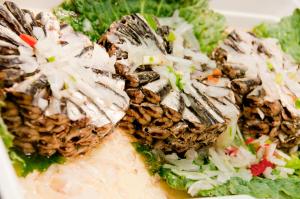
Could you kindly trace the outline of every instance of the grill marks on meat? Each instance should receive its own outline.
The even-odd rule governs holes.
[[[151,70],[151,66],[149,70],[132,70],[133,66],[128,59],[129,53],[120,47],[121,46],[126,43],[129,44],[127,48],[135,48],[145,46],[149,49],[140,49],[143,50],[148,50],[150,51],[154,44],[156,53],[166,54],[166,47],[168,44],[148,26],[145,20],[141,16],[137,14],[132,15],[124,16],[121,20],[116,22],[112,24],[108,32],[100,39],[98,43],[102,45],[106,48],[110,55],[116,55],[117,59],[115,66],[117,73],[126,77],[128,87],[137,87],[154,80],[159,79],[159,74]],[[161,34],[167,34],[167,31],[161,31]],[[143,57],[138,57],[141,59]],[[142,67],[147,67],[142,65]]]
[[[238,32],[232,32],[221,46],[215,50],[213,54],[213,59],[217,61],[218,66],[222,71],[225,74],[231,79],[232,90],[235,92],[236,100],[241,109],[241,116],[239,120],[239,126],[244,134],[254,137],[258,137],[261,135],[269,135],[273,141],[276,142],[278,147],[287,151],[295,147],[298,148],[300,141],[300,125],[299,120],[300,118],[292,114],[287,108],[283,107],[281,100],[268,100],[266,92],[263,88],[262,81],[259,77],[255,78],[251,78],[247,77],[244,70],[236,63],[228,61],[228,57],[230,57],[232,52],[233,56],[240,54],[242,57],[245,53],[241,51],[239,43],[244,41]],[[268,58],[274,56],[267,51],[267,49],[262,42],[258,44],[255,42],[247,45],[253,45],[249,49],[256,45],[256,52],[252,53],[262,54]],[[243,43],[243,49],[247,48],[246,42]]]
[[[140,92],[145,96],[140,104],[131,104],[126,117],[119,123],[119,127],[128,133],[134,135],[143,142],[156,148],[168,152],[176,152],[182,154],[191,148],[199,149],[199,148],[210,145],[215,142],[219,134],[221,134],[226,128],[227,121],[219,122],[212,116],[194,96],[190,96],[190,100],[193,101],[190,108],[186,106],[182,97],[179,92],[171,90],[169,86],[162,86],[156,82],[165,82],[160,79],[153,82],[151,82],[140,88]],[[189,117],[184,118],[184,109],[189,109],[194,112],[190,112],[196,120],[189,120]],[[212,110],[216,108],[211,105],[213,104],[205,102]],[[167,87],[168,92],[161,92]],[[161,87],[157,89],[154,85],[158,85]],[[207,98],[203,100],[208,100]]]
[[[31,35],[33,34],[33,30],[31,24],[25,19],[31,16],[25,16],[27,13],[22,10],[18,7],[17,7],[15,3],[7,1],[4,4],[11,13],[20,24],[22,24],[22,27],[27,34]]]
[[[106,125],[98,128],[89,124],[88,120],[84,119],[79,121],[70,121],[66,115],[60,114],[45,116],[41,110],[38,107],[32,106],[32,96],[21,93],[15,93],[11,92],[7,93],[7,97],[5,101],[5,105],[2,109],[2,116],[7,126],[9,131],[15,135],[14,144],[15,146],[20,148],[27,154],[38,153],[45,156],[50,156],[57,152],[67,157],[80,155],[89,151],[99,143],[101,139],[112,130],[111,124]]]
[[[98,123],[100,119],[100,125],[94,123],[92,115],[96,113],[104,112],[104,107],[97,105],[90,97],[79,91],[69,95],[70,99],[66,99],[66,97],[56,98],[52,91],[46,75],[42,75],[38,76],[39,70],[35,70],[30,72],[23,71],[21,66],[24,54],[20,53],[22,49],[32,53],[29,58],[37,62],[37,53],[18,36],[21,34],[27,34],[37,39],[36,35],[44,36],[50,34],[57,34],[62,46],[68,45],[68,42],[62,40],[67,37],[63,34],[72,34],[72,29],[65,24],[61,24],[59,29],[56,25],[56,19],[44,12],[34,15],[31,11],[18,8],[16,4],[12,2],[6,1],[3,6],[0,4],[0,93],[5,93],[6,97],[4,100],[5,104],[1,111],[1,115],[9,130],[15,136],[14,145],[19,148],[26,154],[38,153],[44,156],[50,156],[57,152],[66,157],[76,156],[87,153],[99,143],[103,137],[111,132],[115,121],[111,122],[114,118],[112,112],[109,118],[101,118],[95,114]],[[126,81],[119,75],[115,74],[110,70],[106,71],[94,68],[87,64],[85,69],[90,69],[97,78],[97,87],[114,96],[116,102],[111,102],[119,114],[125,109],[124,104],[129,103],[125,93],[118,92],[115,90],[123,90]],[[93,52],[95,46],[86,39],[86,46],[75,58],[89,58]],[[62,110],[57,113],[46,112],[54,100],[60,100],[59,105],[55,107]],[[133,96],[137,96],[136,104],[141,104],[140,98],[144,97],[133,91],[127,91]],[[15,86],[25,82],[29,83],[25,89],[17,90]],[[43,110],[38,101],[40,99],[47,102]],[[76,119],[69,117],[72,112],[82,116]],[[148,76],[141,74],[136,76],[142,80]],[[79,41],[83,41],[83,35],[75,35],[79,37]],[[157,78],[154,73],[151,78]],[[106,112],[112,111],[106,108]]]
[[[209,99],[195,88],[192,88],[194,93],[186,93],[172,89],[170,82],[152,69],[153,65],[144,65],[140,63],[129,64],[132,59],[131,55],[123,47],[127,44],[135,48],[145,45],[149,51],[160,52],[162,56],[172,52],[172,45],[165,40],[163,35],[169,33],[168,27],[159,27],[157,32],[148,27],[143,18],[138,15],[125,16],[119,21],[114,23],[108,31],[99,42],[107,49],[111,56],[115,54],[117,58],[116,71],[126,79],[126,91],[130,98],[131,104],[127,114],[119,124],[119,127],[128,133],[133,135],[143,142],[167,153],[174,152],[181,154],[192,148],[198,149],[201,147],[208,146],[215,142],[219,134],[225,130],[228,122],[220,112]],[[150,41],[156,45],[154,51]]]

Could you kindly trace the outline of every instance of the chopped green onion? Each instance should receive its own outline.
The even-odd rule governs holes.
[[[171,66],[167,66],[168,72],[170,73],[174,73],[175,71],[173,67]]]
[[[196,71],[196,66],[194,65],[193,64],[190,68],[190,72],[193,73]]]
[[[185,84],[183,81],[182,76],[183,76],[180,72],[176,72],[176,70],[173,74],[175,75],[176,79],[176,84],[177,88],[181,91],[183,91]]]
[[[182,78],[182,75],[178,75],[177,73],[176,78],[176,85],[180,91],[183,91],[185,86],[185,84]]]
[[[176,83],[177,88],[182,91],[184,89],[185,85],[185,84],[182,78],[183,75],[179,72],[175,71],[173,67],[171,66],[167,66],[168,72],[173,74],[175,76],[176,80],[175,85]]]
[[[68,89],[69,87],[69,86],[65,81],[63,87],[64,89]]]
[[[172,42],[174,42],[176,39],[176,37],[173,31],[171,31],[167,37],[167,41]]]
[[[297,100],[296,98],[295,105],[296,109],[300,109],[300,98],[298,98]]]
[[[274,67],[272,63],[269,61],[266,62],[268,68],[270,71],[274,71]]]
[[[47,60],[49,63],[54,62],[56,60],[55,56],[50,56],[52,57],[48,57]]]
[[[154,57],[152,56],[149,57],[149,62],[152,63],[154,62]]]

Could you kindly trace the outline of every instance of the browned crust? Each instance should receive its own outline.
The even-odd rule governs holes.
[[[62,155],[67,157],[80,155],[87,152],[97,145],[104,136],[111,132],[112,128],[111,124],[98,128],[89,124],[88,119],[83,119],[79,121],[70,121],[65,114],[58,114],[49,116],[45,116],[42,110],[38,107],[32,105],[32,96],[23,93],[13,92],[8,92],[5,101],[5,105],[2,109],[2,116],[10,132],[14,134],[15,137],[14,142],[15,146],[21,149],[26,154],[38,153],[45,156],[50,156],[57,152]]]
[[[261,83],[260,79],[249,79],[245,81],[244,77],[245,77],[244,71],[233,68],[227,61],[227,54],[225,50],[220,47],[213,52],[212,57],[216,61],[218,66],[222,71],[225,74],[232,80],[232,87],[236,97],[236,100],[241,108],[241,116],[239,120],[239,125],[243,133],[248,136],[254,137],[258,137],[262,135],[268,135],[272,140],[278,144],[278,147],[287,151],[300,144],[300,118],[294,116],[285,108],[284,108],[279,100],[271,102],[264,99],[265,95],[266,95],[263,89],[259,89],[258,95],[249,95],[249,93],[262,84]],[[234,43],[232,37],[236,40],[238,35],[234,32],[232,32],[225,41],[230,40],[230,43]],[[258,46],[258,51],[267,55],[270,56],[266,51],[262,45]]]

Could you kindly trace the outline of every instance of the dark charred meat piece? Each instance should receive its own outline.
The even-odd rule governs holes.
[[[287,56],[282,51],[276,42],[270,40],[257,38],[248,33],[240,31],[232,31],[221,45],[214,51],[212,56],[221,70],[225,74],[231,79],[232,90],[235,92],[236,100],[242,111],[239,121],[239,125],[243,133],[255,137],[262,135],[269,135],[274,142],[276,142],[278,147],[288,151],[299,146],[300,128],[299,122],[300,118],[300,113],[295,106],[295,100],[300,93],[294,89],[299,87],[299,82],[295,81],[288,71],[299,71],[298,66]],[[284,74],[288,74],[285,80],[281,82],[280,78]]]
[[[168,81],[164,79],[159,79],[142,87],[142,90],[147,100],[152,103],[159,103],[164,96],[171,90],[171,87]]]
[[[119,123],[119,127],[130,134],[133,134],[136,138],[144,143],[168,153],[175,152],[183,154],[188,150],[192,148],[197,149],[212,145],[220,134],[228,127],[229,121],[222,113],[221,108],[226,109],[228,101],[223,97],[218,102],[191,85],[191,91],[180,90],[175,88],[170,79],[164,76],[160,70],[161,65],[170,64],[166,60],[169,55],[173,56],[173,44],[166,39],[170,32],[170,27],[157,25],[157,30],[153,30],[142,16],[138,15],[124,16],[120,21],[113,23],[107,33],[100,39],[99,43],[106,47],[111,56],[117,56],[117,62],[115,66],[117,73],[123,76],[126,80],[126,90],[130,98],[131,105],[124,119]],[[186,55],[181,57],[182,60],[189,62],[194,61],[191,56]],[[227,88],[221,88],[222,92],[226,91]],[[235,106],[231,104],[234,110],[238,111]],[[180,72],[176,75],[180,76]]]
[[[149,102],[145,102],[140,105],[147,114],[154,118],[161,118],[163,114],[163,108],[162,110],[161,106],[155,104],[147,103]]]
[[[126,92],[130,98],[132,103],[137,104],[139,104],[143,102],[145,96],[141,90],[139,89],[134,88],[130,88],[126,90]]]
[[[157,126],[163,129],[172,127],[173,125],[172,119],[171,121],[169,118],[163,117],[161,118],[159,118],[153,121],[152,124],[152,125]]]
[[[231,83],[233,91],[241,95],[245,95],[252,91],[257,86],[261,84],[260,80],[258,79],[249,79],[243,78],[245,79],[234,79]]]
[[[0,9],[0,17],[4,20],[8,27],[9,28],[13,31],[19,35],[19,34],[26,33],[24,30],[24,29],[21,24],[20,24],[16,18],[14,18],[13,14],[9,11],[3,6],[1,4]],[[11,3],[10,1],[9,4]]]
[[[159,79],[160,75],[159,77],[159,74],[153,71],[146,71],[142,72],[138,72],[137,75],[139,80],[139,84],[145,84],[153,81]]]
[[[170,108],[166,107],[164,107],[166,117],[173,121],[174,122],[178,122],[182,119],[182,115],[178,112]]]
[[[27,34],[28,34],[32,35],[33,33],[32,27],[30,23],[26,20],[26,16],[25,18],[26,13],[17,6],[14,2],[6,1],[4,4],[6,7],[16,19],[23,27]]]
[[[127,111],[127,114],[130,116],[134,117],[140,124],[145,125],[149,124],[151,120],[151,116],[148,114],[146,112],[143,107],[142,107],[138,105],[133,105],[133,103]]]
[[[0,46],[0,54],[3,55],[19,55],[19,53],[17,49],[17,48],[12,47],[8,46]]]
[[[67,158],[84,154],[92,150],[105,136],[111,132],[115,124],[124,116],[129,104],[129,99],[125,91],[125,81],[122,76],[115,73],[115,59],[111,59],[103,47],[93,43],[85,36],[79,33],[75,33],[69,25],[62,24],[49,12],[41,12],[36,15],[28,10],[20,9],[14,2],[6,1],[0,8],[0,91],[5,105],[1,109],[1,115],[8,129],[14,136],[14,146],[21,150],[27,155],[35,153],[45,156],[49,156],[58,153]],[[134,92],[127,91],[136,97],[135,101],[141,103],[144,97],[142,91]],[[147,75],[140,75],[146,80]],[[68,56],[64,61],[60,58]]]
[[[170,131],[166,129],[159,126],[147,126],[149,127],[145,127],[143,130],[147,136],[149,136],[155,139],[163,140],[169,137],[171,133],[170,132]]]

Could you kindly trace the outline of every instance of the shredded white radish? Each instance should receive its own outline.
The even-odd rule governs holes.
[[[287,160],[291,160],[291,157],[280,150],[275,150],[275,153],[282,157],[283,158]]]
[[[271,101],[280,100],[283,106],[285,107],[294,115],[300,116],[300,111],[295,104],[295,98],[300,98],[299,68],[298,66],[291,57],[283,52],[277,40],[269,38],[265,39],[258,38],[244,31],[239,30],[235,30],[235,34],[239,37],[239,41],[234,41],[234,45],[241,51],[237,51],[225,42],[220,45],[227,53],[227,61],[233,68],[237,68],[245,71],[245,76],[249,78],[260,78],[262,82],[262,87],[266,93],[265,100]],[[266,53],[262,53],[258,50],[262,47]]]
[[[30,47],[19,38],[15,40],[20,43],[18,48],[20,53],[20,59],[22,63],[20,66],[22,71],[26,73],[36,72],[36,74],[27,78],[22,82],[14,84],[13,89],[20,92],[26,92],[31,85],[40,78],[45,78],[50,87],[53,97],[50,99],[41,99],[42,95],[34,97],[34,104],[40,107],[45,113],[48,116],[55,114],[66,113],[71,120],[78,120],[86,116],[90,119],[91,123],[97,126],[112,123],[116,123],[124,116],[125,111],[129,104],[129,98],[124,90],[125,82],[120,79],[113,79],[111,75],[115,73],[114,65],[116,60],[115,56],[110,57],[104,48],[91,42],[88,37],[76,32],[69,26],[61,28],[57,19],[50,13],[44,11],[41,15],[41,22],[46,26],[44,30],[39,27],[33,27],[33,33],[37,39],[34,49]],[[62,110],[61,101],[63,97],[66,101],[66,110]],[[77,92],[86,97],[80,100],[75,97]],[[102,70],[106,75],[97,74],[94,70]],[[88,27],[88,21],[84,22]]]
[[[286,164],[287,163],[283,160],[277,158],[273,156],[271,156],[268,160],[272,163],[279,166],[285,166]]]
[[[265,146],[266,150],[266,159],[269,160],[273,156],[276,149],[276,144],[273,143],[267,146]]]
[[[271,167],[267,167],[263,173],[264,176],[269,179],[274,180],[276,179],[276,176],[273,175],[272,172],[273,169]]]
[[[200,180],[194,183],[189,187],[188,192],[190,195],[194,196],[201,190],[208,190],[213,188],[214,186],[210,183],[204,180]]]
[[[194,160],[198,157],[198,153],[193,149],[189,149],[185,154],[185,156],[187,159]]]

